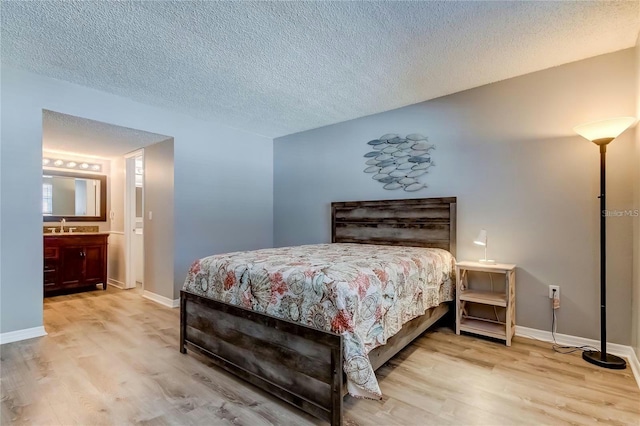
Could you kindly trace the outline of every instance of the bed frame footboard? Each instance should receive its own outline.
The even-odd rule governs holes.
[[[342,425],[343,351],[343,339],[341,335],[320,330],[196,295],[185,291],[181,291],[181,304],[180,351],[185,354],[187,349],[198,351],[211,359],[214,364],[251,383],[314,416],[329,421],[333,426]]]

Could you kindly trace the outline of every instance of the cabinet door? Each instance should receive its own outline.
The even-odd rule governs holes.
[[[84,247],[85,253],[85,270],[84,283],[87,285],[103,283],[105,279],[105,245],[93,245]]]
[[[60,275],[61,287],[65,288],[83,286],[83,280],[85,260],[83,247],[62,247],[60,250],[60,255],[61,259],[58,272]]]
[[[44,288],[45,292],[53,290],[59,288],[58,275],[58,260],[45,258],[44,261]]]

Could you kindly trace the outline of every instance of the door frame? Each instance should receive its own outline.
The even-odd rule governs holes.
[[[136,157],[142,156],[143,168],[143,182],[142,201],[143,223],[144,221],[144,148],[132,152],[125,155],[125,185],[124,216],[125,252],[125,289],[135,288],[136,286],[133,252],[133,238],[135,231],[135,206],[136,202],[135,179],[135,161]],[[142,271],[143,275],[142,288],[144,292],[144,271]],[[143,266],[144,264],[144,244],[143,246]]]

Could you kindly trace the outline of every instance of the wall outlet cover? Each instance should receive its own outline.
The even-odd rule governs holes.
[[[554,291],[552,290],[556,290],[555,294],[555,298],[558,299],[560,298],[560,286],[554,285],[549,285],[549,298],[552,299],[554,298]]]

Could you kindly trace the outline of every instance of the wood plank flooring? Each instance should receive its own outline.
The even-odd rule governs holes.
[[[119,424],[180,425],[313,425],[321,422],[210,365],[206,360],[191,353],[183,355],[178,352],[179,322],[178,309],[168,309],[142,298],[135,290],[126,291],[110,288],[106,292],[98,291],[45,299],[44,315],[47,337],[3,345],[0,349],[1,424],[84,425]],[[445,327],[423,335],[379,370],[377,374],[384,396],[381,401],[360,400],[349,397],[345,398],[345,416],[347,425],[540,425],[585,424],[640,425],[640,392],[629,369],[622,371],[602,370],[583,361],[579,355],[563,355],[552,352],[548,344],[516,337],[512,347],[470,336],[457,336]]]

